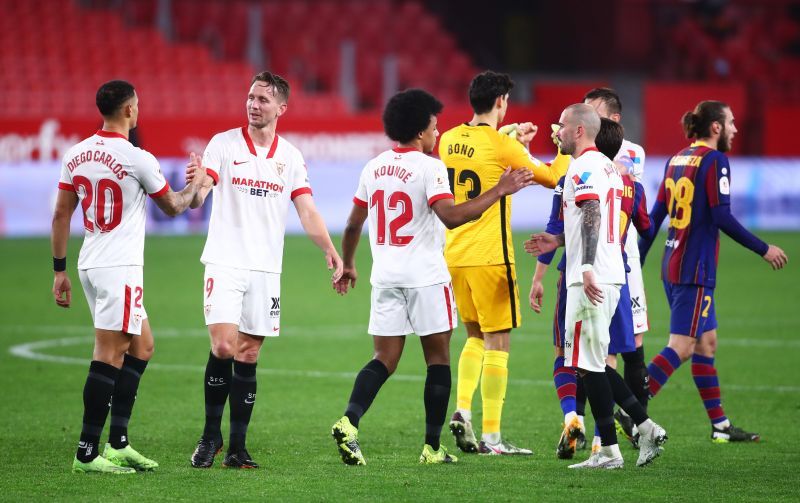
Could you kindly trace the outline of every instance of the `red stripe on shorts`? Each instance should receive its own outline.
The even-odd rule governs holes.
[[[444,286],[444,291],[447,309],[448,320],[449,322],[449,326],[451,330],[453,329],[452,312],[451,302],[450,297],[450,292],[447,286]]]
[[[702,306],[704,289],[702,287],[698,287],[697,294],[694,311],[691,324],[689,336],[695,338],[697,335],[697,331],[700,314],[702,310]]]
[[[578,368],[579,348],[580,335],[582,324],[582,320],[576,322],[575,327],[575,331],[573,341],[573,349],[571,367]]]
[[[122,332],[127,333],[128,329],[130,314],[131,295],[131,291],[130,287],[126,285],[125,288],[125,300],[123,318]]]

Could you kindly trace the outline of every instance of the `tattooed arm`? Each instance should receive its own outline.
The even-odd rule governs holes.
[[[585,293],[591,302],[595,305],[602,303],[603,299],[602,291],[595,282],[594,274],[592,268],[594,264],[597,251],[601,219],[600,204],[599,200],[586,200],[580,206],[582,217],[581,225],[582,263],[583,287]]]

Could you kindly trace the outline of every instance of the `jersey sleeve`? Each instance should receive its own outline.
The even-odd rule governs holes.
[[[206,147],[202,159],[202,164],[208,175],[213,179],[215,186],[219,181],[219,175],[223,166],[224,153],[222,147],[222,143],[217,136],[214,136]]]
[[[442,199],[453,199],[454,197],[450,189],[446,167],[443,162],[437,160],[433,160],[425,172],[425,190],[429,207],[435,202]]]
[[[730,168],[728,160],[726,156],[721,154],[717,155],[707,155],[703,162],[708,162],[705,181],[705,186],[710,208],[722,205],[730,205]]]
[[[524,168],[529,170],[533,173],[535,182],[548,188],[554,188],[561,176],[564,176],[567,167],[570,163],[559,162],[555,162],[548,165],[533,157],[523,145],[516,140],[505,135],[499,134],[499,141],[498,150],[501,164],[516,169]]]
[[[149,195],[153,198],[161,197],[169,191],[170,187],[161,171],[160,166],[156,158],[148,152],[140,149],[141,155],[136,167],[136,176],[142,186]]]
[[[59,189],[73,192],[77,192],[73,184],[71,174],[67,166],[67,162],[64,160],[62,160],[62,164],[58,186]]]
[[[293,200],[300,195],[305,194],[311,195],[312,191],[309,180],[307,167],[301,153],[298,150],[293,160],[291,184],[291,199]]]
[[[361,171],[362,172],[359,178],[358,186],[355,194],[353,198],[353,202],[354,204],[363,208],[368,208],[368,197],[367,190],[364,179],[366,169]]]

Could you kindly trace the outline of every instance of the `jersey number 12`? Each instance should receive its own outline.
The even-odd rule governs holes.
[[[389,244],[395,246],[406,246],[413,240],[413,236],[399,235],[398,233],[400,229],[411,221],[413,217],[413,208],[411,199],[409,195],[403,192],[399,191],[391,193],[385,202],[385,190],[376,190],[372,195],[370,199],[370,207],[376,207],[377,215],[377,232],[376,241],[378,245],[382,245],[386,244],[386,206],[391,210],[397,210],[399,206],[401,211],[395,218],[390,221],[388,225],[389,235]]]

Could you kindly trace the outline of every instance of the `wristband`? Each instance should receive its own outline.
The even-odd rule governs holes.
[[[580,268],[580,272],[582,273],[587,272],[593,272],[593,265],[591,264],[582,264]]]
[[[62,272],[66,270],[66,257],[60,258],[53,257],[53,270],[56,272]]]

